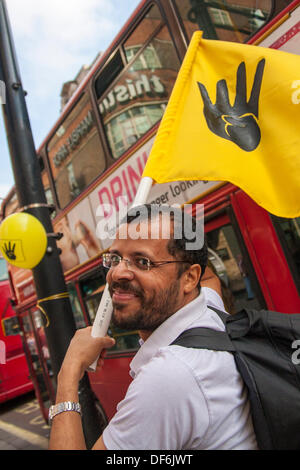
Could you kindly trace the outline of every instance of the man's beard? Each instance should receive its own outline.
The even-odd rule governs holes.
[[[120,303],[113,303],[113,310],[112,319],[114,326],[128,330],[136,330],[153,331],[177,310],[177,304],[179,292],[179,280],[176,280],[170,287],[154,293],[147,299],[145,298],[144,291],[138,288],[132,287],[128,281],[117,282],[113,282],[110,287],[110,293],[112,294],[114,289],[119,288],[135,294],[139,300],[140,304],[140,308],[135,312],[124,315],[122,315],[122,310],[128,309],[128,305],[125,306]]]

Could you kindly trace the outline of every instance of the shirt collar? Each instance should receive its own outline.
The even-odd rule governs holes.
[[[204,294],[201,292],[199,296],[172,315],[157,328],[141,346],[130,365],[131,368],[130,375],[134,378],[142,366],[144,365],[155,355],[159,348],[169,345],[196,320],[203,316],[206,312],[207,306]]]

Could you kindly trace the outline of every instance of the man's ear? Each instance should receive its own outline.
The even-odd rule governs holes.
[[[191,293],[196,287],[198,285],[201,275],[201,268],[199,264],[195,264],[190,266],[188,270],[184,272],[184,293],[187,294]]]

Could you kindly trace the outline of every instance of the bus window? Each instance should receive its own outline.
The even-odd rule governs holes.
[[[111,324],[109,329],[109,333],[116,341],[116,345],[107,352],[109,356],[109,353],[129,351],[136,350],[139,348],[139,335],[137,331],[129,331],[115,327]]]
[[[105,280],[106,274],[103,268],[101,268],[95,272],[87,277],[86,277],[79,282],[81,294],[84,301],[84,304],[88,314],[91,325],[94,321],[97,311],[102,295],[105,285]]]
[[[145,16],[142,22],[140,22],[123,46],[126,57],[127,62],[131,61],[143,47],[155,30],[160,26],[162,22],[162,18],[158,7],[154,5]],[[148,60],[148,62],[153,58],[152,54],[147,46],[146,50],[147,52],[136,62],[135,66],[135,70],[138,70],[143,60]],[[147,59],[147,55],[148,55],[152,56]]]
[[[48,204],[50,205],[54,205],[53,193],[50,187],[48,174],[47,173],[44,169],[42,172],[42,180],[46,198]],[[54,212],[51,212],[51,218],[53,219],[56,215],[56,211],[52,211]]]
[[[3,281],[8,279],[8,273],[7,266],[6,262],[4,258],[0,257],[0,281]]]
[[[4,206],[3,209],[3,217],[7,217],[9,215],[13,213],[18,209],[19,205],[18,199],[15,190],[14,191],[11,197],[6,201]]]
[[[92,323],[96,315],[105,285],[105,277],[106,273],[102,269],[97,271],[94,275],[81,281],[80,284],[83,300]],[[107,333],[116,340],[116,345],[107,352],[108,356],[111,353],[129,351],[138,349],[139,345],[139,336],[137,331],[129,331],[114,327],[112,323],[111,323]]]
[[[280,239],[282,243],[287,256],[289,258],[289,262],[292,266],[297,277],[297,281],[300,277],[300,217],[292,219],[284,218],[273,216],[273,220],[275,221],[275,227],[277,230]]]
[[[13,336],[18,335],[20,334],[20,330],[18,318],[17,316],[13,316],[6,318],[2,319],[1,324],[2,322],[2,329],[4,336]]]
[[[38,338],[36,335],[31,310],[22,315],[21,319],[23,326],[25,342],[28,352],[30,367],[33,381],[36,382],[38,393],[38,397],[43,409],[43,407],[48,408],[51,403],[49,392],[49,377],[46,372],[45,363],[46,361],[47,371],[51,372],[50,360],[46,350],[41,350]],[[46,343],[42,342],[42,347],[44,343],[48,351]],[[35,318],[35,323],[38,321]]]
[[[113,158],[117,159],[135,143],[162,118],[166,105],[174,84],[180,64],[172,41],[167,28],[161,24],[161,18],[157,8],[155,15],[149,18],[150,12],[142,21],[124,45],[125,54],[129,64],[120,74],[118,78],[107,91],[104,95],[98,97],[99,108],[108,142]],[[153,25],[159,26],[149,43],[145,44],[153,30]],[[96,91],[99,87],[98,81],[102,82],[102,74],[100,74],[95,83]]]
[[[105,160],[103,151],[95,124],[95,120],[88,96],[84,94],[59,128],[48,144],[48,153],[60,207],[63,208],[74,199],[97,177],[105,170]]]
[[[48,186],[44,188],[47,201],[48,204],[54,204],[52,193],[50,188],[48,187],[50,186]],[[54,215],[53,217],[53,214],[52,213],[53,218],[55,215],[55,212]]]
[[[48,372],[50,377],[53,376],[52,368],[49,351],[46,336],[44,329],[44,321],[42,317],[42,314],[40,310],[36,310],[32,311],[32,316],[37,334],[39,339],[39,346],[41,349],[43,358],[47,367]]]
[[[272,10],[272,0],[247,0],[243,1],[239,0],[233,2],[229,0],[217,0],[213,2],[206,0],[198,0],[194,1],[186,0],[173,0],[181,17],[189,41],[194,31],[199,30],[203,30],[203,37],[210,39],[219,39],[225,41],[244,42],[259,29],[266,24]]]
[[[222,282],[224,293],[231,305],[229,313],[236,313],[243,308],[247,308],[260,309],[264,307],[261,303],[261,295],[256,281],[253,277],[253,270],[251,266],[248,257],[245,257],[231,224],[226,224],[214,230],[209,231],[206,235],[209,249],[209,253],[208,258]]]
[[[84,317],[80,304],[77,294],[76,288],[74,284],[75,283],[70,282],[67,286],[70,298],[70,301],[75,321],[76,327],[77,328],[84,328],[86,325],[84,318]]]

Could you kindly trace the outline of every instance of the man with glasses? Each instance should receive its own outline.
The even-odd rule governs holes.
[[[186,348],[171,344],[185,330],[200,326],[224,331],[224,325],[216,313],[208,307],[209,303],[201,290],[200,283],[207,261],[207,245],[197,243],[201,234],[197,233],[197,221],[183,213],[180,209],[161,207],[154,210],[153,206],[147,205],[129,212],[107,254],[103,254],[103,265],[108,268],[107,279],[113,304],[113,321],[116,326],[127,329],[138,329],[141,339],[141,346],[131,363],[130,373],[133,378],[125,397],[118,405],[118,411],[94,446],[95,449],[123,450],[144,449],[190,450],[195,449],[257,449],[250,413],[246,390],[230,353]],[[85,444],[78,409],[74,409],[78,400],[78,382],[87,368],[98,356],[103,348],[111,347],[114,343],[110,338],[92,338],[90,328],[77,331],[70,345],[58,377],[57,403],[69,401],[73,402],[73,408],[57,414],[53,420],[50,443],[50,449],[85,449]]]

